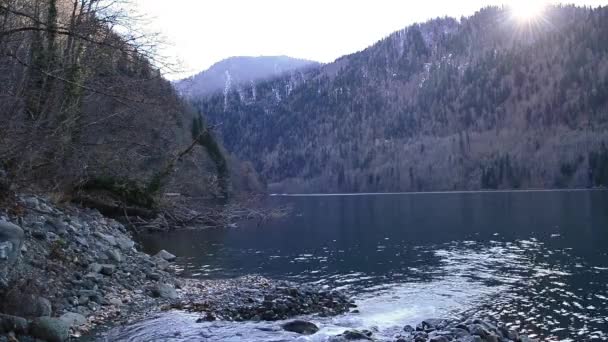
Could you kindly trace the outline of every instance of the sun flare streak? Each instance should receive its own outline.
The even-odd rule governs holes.
[[[547,1],[541,0],[511,0],[508,6],[510,10],[512,15],[516,20],[524,22],[528,22],[539,19],[544,11],[548,5]]]

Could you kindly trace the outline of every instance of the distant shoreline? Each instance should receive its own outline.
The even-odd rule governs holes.
[[[580,192],[595,191],[599,192],[604,191],[608,191],[608,188],[576,188],[574,189],[524,189],[502,190],[479,190],[457,191],[439,191],[417,192],[389,192],[367,193],[313,193],[309,194],[303,193],[280,193],[282,194],[277,193],[269,194],[270,197],[321,197],[344,196],[369,196],[392,195],[422,195],[445,194],[465,194],[488,193],[522,193],[545,192]]]

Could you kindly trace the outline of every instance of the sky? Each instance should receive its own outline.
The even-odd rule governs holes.
[[[449,16],[457,18],[471,15],[484,6],[517,3],[519,7],[542,0],[359,0],[135,0],[138,13],[147,17],[147,30],[161,33],[165,42],[160,52],[179,65],[176,72],[165,75],[171,79],[182,78],[205,70],[218,61],[233,56],[258,56],[285,55],[327,63],[343,55],[362,50],[393,32],[415,23],[438,17]],[[567,3],[591,6],[608,5],[608,0],[571,0]]]

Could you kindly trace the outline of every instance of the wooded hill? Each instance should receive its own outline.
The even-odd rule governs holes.
[[[176,94],[171,84],[162,77],[161,70],[172,66],[157,57],[154,36],[135,30],[137,18],[128,15],[128,8],[120,0],[2,0],[0,4],[0,128],[0,168],[13,189],[28,189],[74,195],[82,190],[101,190],[114,193],[136,204],[147,206],[162,193],[168,191],[207,197],[227,197],[231,190],[230,164],[234,164],[234,173],[239,174],[242,165],[227,158],[200,115],[183,102]],[[240,186],[247,181],[239,178],[236,183]]]
[[[194,101],[195,107],[209,118],[211,124],[218,124],[225,147],[242,159],[251,161],[273,191],[314,192],[350,191],[417,191],[515,188],[593,187],[608,185],[608,8],[589,9],[570,6],[556,6],[545,9],[542,18],[526,22],[513,18],[508,8],[489,7],[461,20],[442,18],[411,26],[389,36],[363,51],[338,59],[333,63],[283,76],[270,81]]]

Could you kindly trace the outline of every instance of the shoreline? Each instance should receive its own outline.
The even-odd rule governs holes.
[[[104,217],[97,211],[69,204],[58,206],[42,196],[20,195],[14,204],[0,210],[0,294],[3,299],[0,309],[0,341],[18,338],[26,341],[31,337],[49,341],[64,341],[83,337],[88,340],[98,338],[90,333],[103,333],[114,327],[129,325],[144,320],[159,312],[174,310],[196,313],[200,317],[197,322],[228,321],[237,322],[276,321],[281,323],[280,329],[293,333],[294,340],[302,334],[314,334],[318,329],[314,323],[297,319],[304,317],[327,317],[358,312],[355,303],[343,293],[316,286],[268,279],[252,275],[232,279],[202,280],[183,278],[177,275],[172,263],[176,257],[164,250],[153,256],[148,255],[138,249],[125,226],[114,220]],[[508,330],[502,325],[473,320],[458,322],[439,319],[429,319],[414,327],[406,326],[400,336],[395,336],[394,341],[460,341],[478,341],[531,341]],[[376,340],[372,331],[345,330],[342,334],[331,337],[328,341]]]
[[[44,197],[32,195],[19,195],[14,203],[0,210],[0,295],[3,301],[0,305],[0,337],[32,336],[42,340],[59,341],[81,337],[99,326],[113,326],[135,322],[155,312],[177,309],[201,313],[201,319],[208,321],[218,319],[239,321],[252,319],[277,320],[304,314],[334,315],[348,311],[354,305],[344,294],[315,287],[251,276],[220,280],[195,280],[178,276],[171,262],[177,257],[164,250],[153,256],[148,255],[138,249],[126,227],[117,221],[105,217],[97,211],[70,204],[57,206]]]
[[[404,195],[434,195],[457,194],[480,194],[503,193],[540,193],[563,192],[603,192],[608,191],[608,188],[593,188],[551,189],[542,189],[522,189],[488,190],[473,190],[451,191],[432,191],[410,192],[388,192],[366,193],[284,193],[272,193],[267,195],[270,197],[327,197],[370,196],[383,196],[387,195],[391,196]]]

